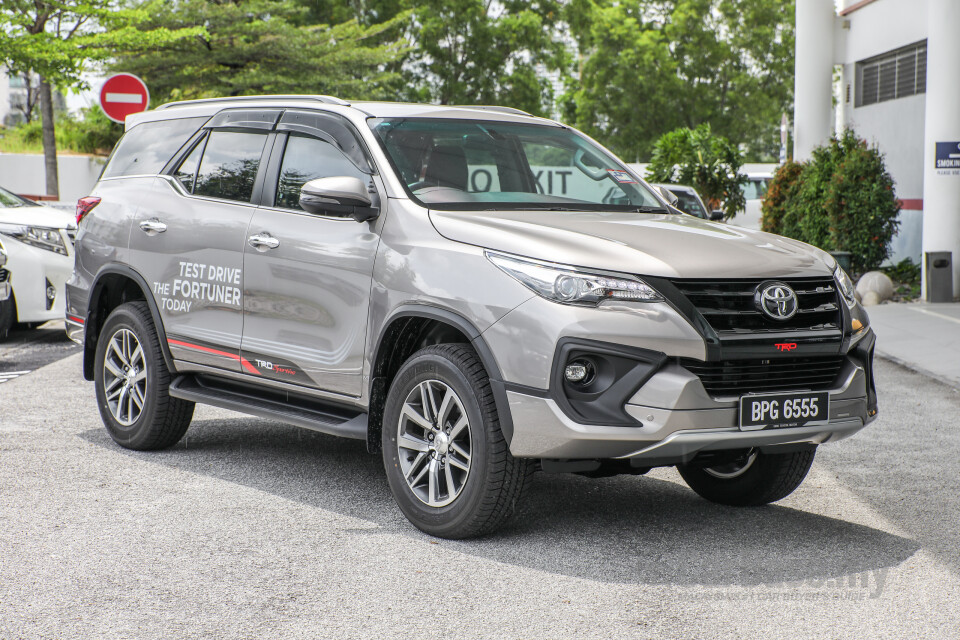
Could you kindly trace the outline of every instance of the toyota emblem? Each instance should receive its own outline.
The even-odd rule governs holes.
[[[759,310],[768,317],[775,320],[786,320],[794,316],[798,309],[798,300],[795,292],[790,286],[782,282],[768,282],[759,286],[755,295],[755,303]]]

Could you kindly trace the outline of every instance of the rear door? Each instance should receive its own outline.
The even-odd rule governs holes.
[[[348,217],[310,214],[298,206],[300,186],[317,177],[355,176],[373,185],[373,173],[360,141],[348,124],[332,114],[287,111],[279,122],[261,202],[251,222],[243,260],[245,296],[242,356],[266,377],[352,396],[360,396],[372,269],[379,239],[375,222],[359,223]]]
[[[256,371],[239,356],[242,332],[243,276],[243,254],[249,223],[256,209],[252,201],[259,192],[263,169],[262,156],[273,136],[271,129],[281,113],[277,110],[253,112],[235,111],[221,112],[196,136],[164,175],[157,178],[150,193],[144,194],[142,205],[131,231],[130,247],[133,262],[147,280],[159,307],[172,355],[179,360],[235,371]]]

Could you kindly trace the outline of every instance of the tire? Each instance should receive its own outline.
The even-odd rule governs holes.
[[[461,344],[445,344],[425,348],[410,357],[396,375],[388,393],[384,412],[382,436],[384,466],[391,490],[400,509],[411,523],[425,533],[442,538],[461,539],[489,534],[506,522],[518,504],[530,467],[529,461],[512,457],[501,430],[494,399],[486,371],[472,348]],[[432,412],[423,393],[432,394],[441,421],[424,414]],[[416,420],[410,417],[410,410],[417,413]],[[436,481],[430,481],[434,468]],[[437,431],[436,424],[446,427]]]
[[[17,317],[15,300],[12,294],[6,300],[0,301],[0,340],[6,339],[10,331],[15,327]]]
[[[114,441],[125,448],[137,450],[156,450],[170,447],[180,440],[188,428],[193,415],[194,403],[171,397],[168,391],[171,377],[164,360],[156,330],[147,304],[141,300],[120,305],[108,317],[98,337],[94,371],[95,390],[98,406],[104,425]],[[129,373],[123,371],[123,363],[131,364]],[[137,398],[142,398],[142,404],[137,412]],[[137,355],[137,343],[141,356]]]
[[[780,500],[791,494],[804,480],[813,462],[815,450],[778,454],[766,454],[753,450],[738,463],[709,468],[687,465],[678,465],[678,471],[689,487],[702,497],[712,502],[732,506],[759,506]]]

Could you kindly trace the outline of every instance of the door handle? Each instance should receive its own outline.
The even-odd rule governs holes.
[[[261,251],[277,248],[280,244],[280,240],[265,232],[253,235],[248,238],[248,243],[253,247]]]
[[[148,220],[144,220],[139,223],[140,229],[150,236],[165,232],[168,226],[157,218],[153,218]]]

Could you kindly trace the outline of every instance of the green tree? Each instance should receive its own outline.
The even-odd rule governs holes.
[[[501,0],[497,3],[484,0],[406,0],[414,13],[409,35],[418,48],[407,63],[406,75],[412,88],[407,98],[444,104],[497,104],[516,107],[538,114],[549,114],[553,101],[553,90],[543,71],[563,68],[566,50],[559,36],[560,0]]]
[[[692,128],[709,121],[717,133],[743,145],[755,159],[775,158],[778,150],[777,128],[781,112],[791,110],[793,82],[793,1],[769,0],[639,0],[631,3],[612,0],[571,0],[564,12],[581,56],[563,100],[564,117],[633,161],[648,157],[658,136],[679,127]]]
[[[889,256],[889,244],[899,225],[900,205],[895,193],[893,179],[886,170],[883,156],[877,148],[871,148],[850,129],[814,150],[810,161],[803,163],[788,163],[778,170],[768,190],[763,207],[763,229],[798,239],[829,251],[850,251],[853,271],[861,273],[878,267]]]
[[[134,49],[118,57],[112,67],[139,75],[151,88],[151,95],[159,101],[268,93],[324,93],[353,98],[387,98],[395,96],[400,84],[399,73],[386,67],[406,51],[400,42],[381,42],[383,35],[396,27],[406,16],[399,15],[384,23],[368,27],[353,19],[333,26],[305,24],[310,20],[308,7],[291,0],[181,0],[166,4],[139,26],[143,29],[179,29],[204,25],[204,34],[170,43],[145,54]]]
[[[647,178],[654,182],[692,185],[712,209],[722,209],[727,219],[746,206],[742,186],[748,177],[739,171],[744,161],[739,150],[723,137],[713,135],[710,125],[704,124],[694,129],[681,128],[664,135],[655,144],[651,163],[647,169]]]
[[[82,74],[93,65],[109,58],[118,50],[140,51],[204,33],[202,27],[176,30],[166,29],[141,29],[135,28],[163,4],[160,0],[152,0],[132,5],[125,0],[4,0],[0,7],[0,63],[13,72],[22,74],[37,73],[40,78],[39,89],[47,194],[59,196],[52,88],[87,88]]]

